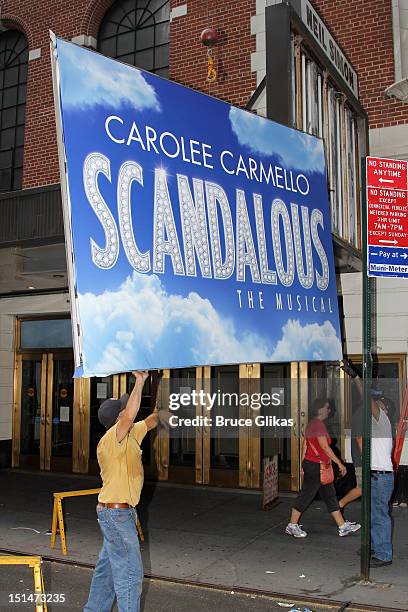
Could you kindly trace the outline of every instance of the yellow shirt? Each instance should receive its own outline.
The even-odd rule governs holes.
[[[97,456],[103,485],[97,500],[104,503],[127,503],[131,506],[136,506],[139,501],[144,479],[144,473],[142,461],[142,452],[140,445],[147,432],[145,420],[134,423],[125,438],[119,443],[116,435],[117,423],[108,430],[101,439],[97,448]]]

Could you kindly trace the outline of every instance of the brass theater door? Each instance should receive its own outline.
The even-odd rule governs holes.
[[[16,355],[14,395],[13,436],[13,467],[27,467],[44,470],[72,471],[73,432],[75,396],[73,374],[74,366],[72,350],[57,352],[42,352],[24,353]]]
[[[237,429],[234,435],[225,436],[220,428],[213,425],[206,425],[204,420],[194,427],[180,425],[172,432],[162,432],[154,441],[154,453],[150,456],[155,463],[158,479],[189,484],[237,487],[240,481],[240,470],[244,470],[241,439],[245,431]],[[212,368],[207,366],[163,371],[162,391],[159,395],[159,404],[165,408],[169,406],[169,393],[190,393],[194,390],[198,393],[212,394],[220,392],[235,393],[240,389],[239,367],[230,366]],[[205,404],[181,405],[175,413],[181,419],[185,417],[212,417],[213,424],[217,415],[231,416],[238,414],[236,406],[225,406],[216,402],[211,409]]]

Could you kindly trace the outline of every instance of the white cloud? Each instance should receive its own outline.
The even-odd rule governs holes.
[[[232,107],[229,114],[232,131],[236,136],[240,145],[249,148],[252,153],[269,156],[276,155],[282,160],[282,164],[288,168],[295,168],[310,171],[324,172],[324,150],[322,141],[305,133],[295,130],[291,130],[281,125],[254,114]]]
[[[153,87],[147,83],[141,72],[134,68],[82,48],[72,43],[58,41],[58,53],[63,69],[61,81],[64,106],[74,108],[89,108],[96,105],[102,105],[114,109],[119,107],[123,104],[127,104],[138,110],[149,108],[160,110],[160,105]]]
[[[81,324],[84,337],[86,375],[105,375],[140,367],[168,367],[170,362],[186,365],[249,362],[292,361],[295,348],[300,360],[315,359],[338,359],[342,348],[333,327],[329,321],[321,325],[313,324],[302,327],[298,321],[289,321],[283,329],[283,336],[274,349],[270,337],[248,331],[238,332],[231,319],[220,316],[211,303],[194,292],[185,297],[169,294],[164,290],[158,277],[154,275],[145,275],[134,272],[116,291],[107,291],[99,295],[88,293],[79,296]]]
[[[285,362],[293,360],[294,348],[296,346],[296,354],[308,356],[307,358],[299,358],[299,360],[338,360],[342,358],[342,348],[341,343],[336,334],[336,330],[330,321],[326,321],[321,325],[314,323],[302,326],[299,320],[289,320],[287,324],[283,327],[283,336],[278,342],[272,356],[272,360]]]
[[[170,354],[179,360],[181,355],[185,365],[203,363],[231,363],[239,361],[269,360],[268,342],[256,334],[245,333],[239,339],[231,320],[222,318],[209,301],[192,292],[187,296],[171,295],[165,292],[157,276],[134,273],[127,278],[117,291],[107,291],[100,295],[89,293],[79,296],[81,323],[84,334],[84,345],[89,357],[86,367],[96,373],[102,374],[126,370],[143,365],[141,361],[152,367],[162,367]]]

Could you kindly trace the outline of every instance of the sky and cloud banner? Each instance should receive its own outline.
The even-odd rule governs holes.
[[[336,360],[342,357],[323,141],[257,116],[190,89],[64,41],[53,38],[52,49],[60,151],[77,374],[101,376],[141,368],[168,368],[231,363]]]

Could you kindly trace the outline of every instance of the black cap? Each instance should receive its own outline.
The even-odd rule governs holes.
[[[111,427],[115,424],[120,413],[125,407],[129,398],[129,394],[123,394],[120,399],[108,399],[103,402],[100,407],[98,411],[98,418],[100,423],[107,429]]]

